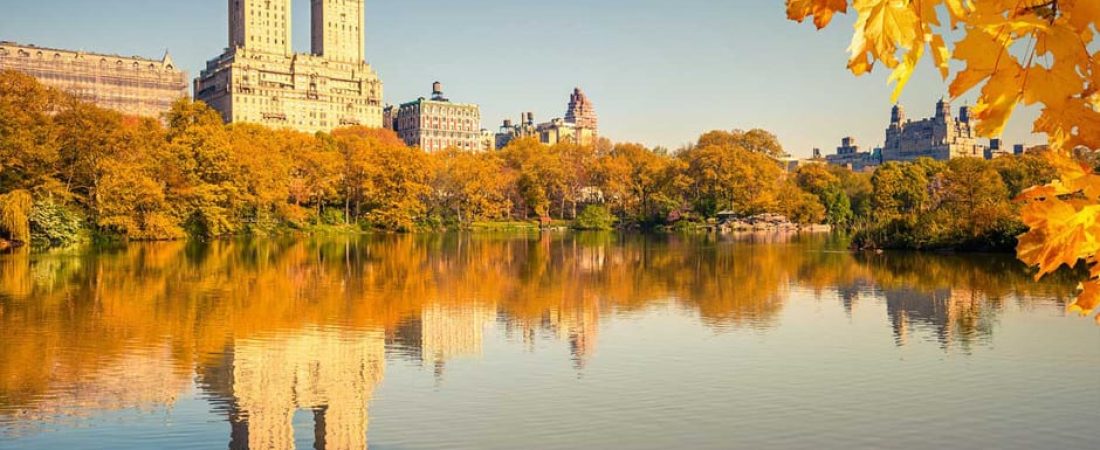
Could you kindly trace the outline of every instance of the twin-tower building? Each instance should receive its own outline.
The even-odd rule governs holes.
[[[344,126],[382,127],[383,84],[364,56],[365,0],[311,0],[311,53],[295,53],[292,48],[292,0],[229,0],[229,46],[222,55],[209,61],[194,83],[195,98],[206,103],[221,113],[225,122],[249,122],[279,128],[289,128],[307,132],[327,131]]]

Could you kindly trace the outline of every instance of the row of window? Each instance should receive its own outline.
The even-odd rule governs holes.
[[[441,140],[438,139],[432,140],[423,141],[421,145],[425,150],[430,152],[454,147],[455,148],[470,150],[480,149],[480,143],[467,141],[455,140]]]
[[[135,70],[140,70],[142,67],[142,62],[134,61],[128,65],[122,60],[115,60],[114,66],[121,69],[128,66]],[[99,62],[99,67],[109,67],[111,64],[107,58],[101,58]],[[146,67],[152,71],[157,71],[161,68],[157,63],[151,62]],[[30,58],[32,54],[23,50],[18,50],[18,56],[25,58]],[[59,62],[64,58],[60,53],[54,53],[51,60]],[[44,60],[44,54],[40,51],[34,54],[35,59]],[[10,52],[6,49],[0,48],[0,56],[9,56]],[[83,56],[77,55],[73,60],[77,62],[84,59]],[[174,70],[173,65],[168,65],[164,67],[168,70]]]

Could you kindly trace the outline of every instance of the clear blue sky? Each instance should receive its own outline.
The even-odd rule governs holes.
[[[628,2],[579,0],[368,0],[367,58],[383,78],[388,103],[401,103],[429,93],[431,81],[440,80],[452,100],[482,104],[483,127],[495,129],[502,119],[530,110],[541,120],[563,116],[571,88],[581,86],[593,100],[601,119],[601,133],[614,140],[677,148],[707,130],[760,127],[774,131],[791,154],[805,157],[814,146],[831,153],[844,135],[854,135],[865,148],[881,145],[891,105],[885,70],[857,79],[845,71],[846,53],[854,19],[845,15],[824,32],[785,20],[783,0],[632,0]],[[227,45],[227,0],[7,0],[0,18],[0,40],[109,53],[158,57],[168,48],[178,64],[194,75]],[[946,92],[946,86],[926,61],[901,99],[912,119],[931,115],[935,101]],[[293,36],[296,50],[309,51],[309,0],[295,0]],[[1033,111],[1015,116],[1005,137],[1009,143],[1038,143],[1041,139],[1029,134]]]

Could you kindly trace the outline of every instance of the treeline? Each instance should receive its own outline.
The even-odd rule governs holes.
[[[533,140],[518,140],[499,152],[440,151],[431,154],[406,146],[390,130],[347,128],[328,133],[308,134],[244,124],[224,125],[216,112],[202,104],[180,100],[162,121],[127,117],[80,101],[37,83],[33,78],[11,71],[0,73],[0,238],[44,245],[71,244],[83,231],[138,240],[153,240],[269,233],[281,230],[344,227],[400,231],[467,227],[483,222],[566,220],[580,228],[649,227],[705,223],[724,210],[746,217],[765,213],[780,214],[799,224],[827,223],[856,233],[858,244],[877,247],[931,247],[1003,245],[1021,230],[1011,198],[1023,188],[1048,180],[1054,172],[1037,157],[888,164],[872,175],[814,163],[789,174],[779,159],[785,153],[775,136],[763,130],[710,132],[677,152],[603,140],[593,147],[566,143],[548,146]]]
[[[202,104],[180,100],[163,121],[128,117],[75,100],[17,72],[4,72],[0,78],[0,201],[10,212],[2,228],[9,239],[26,241],[30,236],[56,245],[71,242],[81,228],[142,240],[209,237],[331,225],[405,231],[425,228],[460,227],[481,221],[576,219],[589,205],[599,224],[650,225],[665,223],[673,213],[696,211],[701,218],[725,208],[747,213],[777,212],[808,224],[822,219],[823,210],[813,197],[798,188],[772,157],[783,152],[774,136],[762,131],[708,133],[696,145],[675,155],[634,144],[542,145],[533,140],[519,140],[500,152],[473,153],[451,150],[431,154],[404,145],[391,131],[362,128],[348,128],[314,135],[242,124],[224,125],[216,112]]]
[[[1028,230],[1019,217],[1020,203],[1013,200],[1022,192],[1030,187],[1045,184],[1058,177],[1055,169],[1041,154],[1027,154],[986,160],[973,158],[954,159],[948,162],[921,159],[911,163],[887,163],[879,167],[870,178],[869,198],[859,200],[869,205],[869,214],[856,218],[854,246],[868,248],[988,250],[1012,250],[1016,244],[1016,238]]]

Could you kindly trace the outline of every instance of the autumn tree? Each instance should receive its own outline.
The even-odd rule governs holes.
[[[690,181],[688,188],[688,197],[700,213],[713,217],[719,210],[730,209],[744,216],[775,211],[778,200],[778,190],[782,185],[784,173],[778,162],[765,154],[748,150],[734,142],[692,147],[678,154],[685,167],[685,174]]]
[[[1047,135],[1051,151],[1045,154],[1059,174],[1054,182],[1024,191],[1021,218],[1031,230],[1019,239],[1018,254],[1022,260],[1039,268],[1038,277],[1081,261],[1090,268],[1090,278],[1071,309],[1088,315],[1100,308],[1100,179],[1095,167],[1073,158],[1078,148],[1100,149],[1100,61],[1095,39],[1100,27],[1100,2],[1093,0],[987,0],[977,1],[951,0],[900,1],[890,0],[787,0],[787,17],[800,22],[811,17],[818,28],[827,26],[835,14],[853,10],[857,15],[848,68],[857,76],[871,71],[877,62],[892,70],[890,81],[895,82],[894,99],[898,97],[927,50],[944,80],[951,76],[950,59],[958,60],[966,67],[955,73],[948,88],[953,98],[981,87],[972,115],[979,135],[998,137],[1018,105],[1033,105],[1041,111],[1033,130]],[[944,33],[944,22],[959,32]]]
[[[450,214],[461,224],[469,224],[474,221],[502,219],[510,213],[512,206],[508,196],[508,189],[512,182],[508,173],[504,171],[504,162],[497,153],[483,152],[471,152],[455,148],[451,148],[431,154],[433,171],[432,184],[433,206]]]
[[[213,237],[229,234],[239,230],[239,224],[236,220],[238,207],[242,204],[243,192],[234,182],[239,172],[234,160],[228,134],[218,113],[204,104],[184,99],[176,102],[168,114],[168,126],[167,134],[170,158],[163,162],[168,166],[165,174],[167,200],[173,210],[173,214],[194,234]]]
[[[124,118],[118,131],[120,141],[114,154],[103,162],[102,175],[98,182],[97,199],[92,210],[92,218],[101,229],[116,231],[132,239],[154,240],[173,239],[184,237],[184,232],[177,217],[169,213],[172,209],[168,202],[165,183],[159,177],[162,171],[161,164],[167,156],[165,131],[158,121],[150,119]]]
[[[16,189],[28,189],[47,190],[61,195],[66,192],[57,177],[56,166],[58,155],[57,128],[54,123],[54,115],[59,109],[61,103],[67,96],[51,88],[46,87],[30,76],[13,70],[1,70],[0,75],[0,192]]]
[[[795,175],[795,181],[800,188],[816,196],[824,209],[825,221],[833,226],[842,228],[852,225],[854,215],[851,206],[851,200],[845,191],[840,177],[836,175],[831,167],[825,164],[810,164],[799,167]],[[838,168],[844,170],[848,169]]]
[[[617,144],[605,155],[599,158],[596,177],[605,199],[612,207],[613,211],[632,222],[649,223],[659,223],[665,220],[668,213],[681,207],[683,202],[681,195],[688,182],[683,174],[684,165],[683,161],[646,148],[639,144]]]
[[[749,151],[777,158],[783,157],[787,155],[776,136],[770,132],[762,129],[742,130],[737,129],[730,131],[715,130],[705,133],[698,140],[696,147],[717,146],[728,146],[739,147]]]
[[[354,196],[357,202],[356,211],[361,211],[363,219],[382,228],[405,231],[414,229],[418,221],[423,219],[427,211],[426,199],[430,194],[430,162],[426,154],[419,149],[407,147],[391,130],[353,127],[335,130],[332,135],[344,160],[344,196]]]
[[[581,145],[571,142],[561,142],[551,147],[550,151],[560,162],[562,171],[561,194],[558,200],[559,210],[559,217],[573,219],[577,217],[577,205],[584,200],[586,189],[592,187],[595,178],[594,167],[596,163],[596,150],[594,146]]]
[[[549,219],[554,195],[560,196],[565,189],[565,175],[561,160],[552,153],[550,147],[543,144],[532,138],[514,140],[500,152],[508,169],[517,180],[516,191],[519,197],[516,203],[521,209],[523,217],[529,212],[533,212],[541,219]]]

